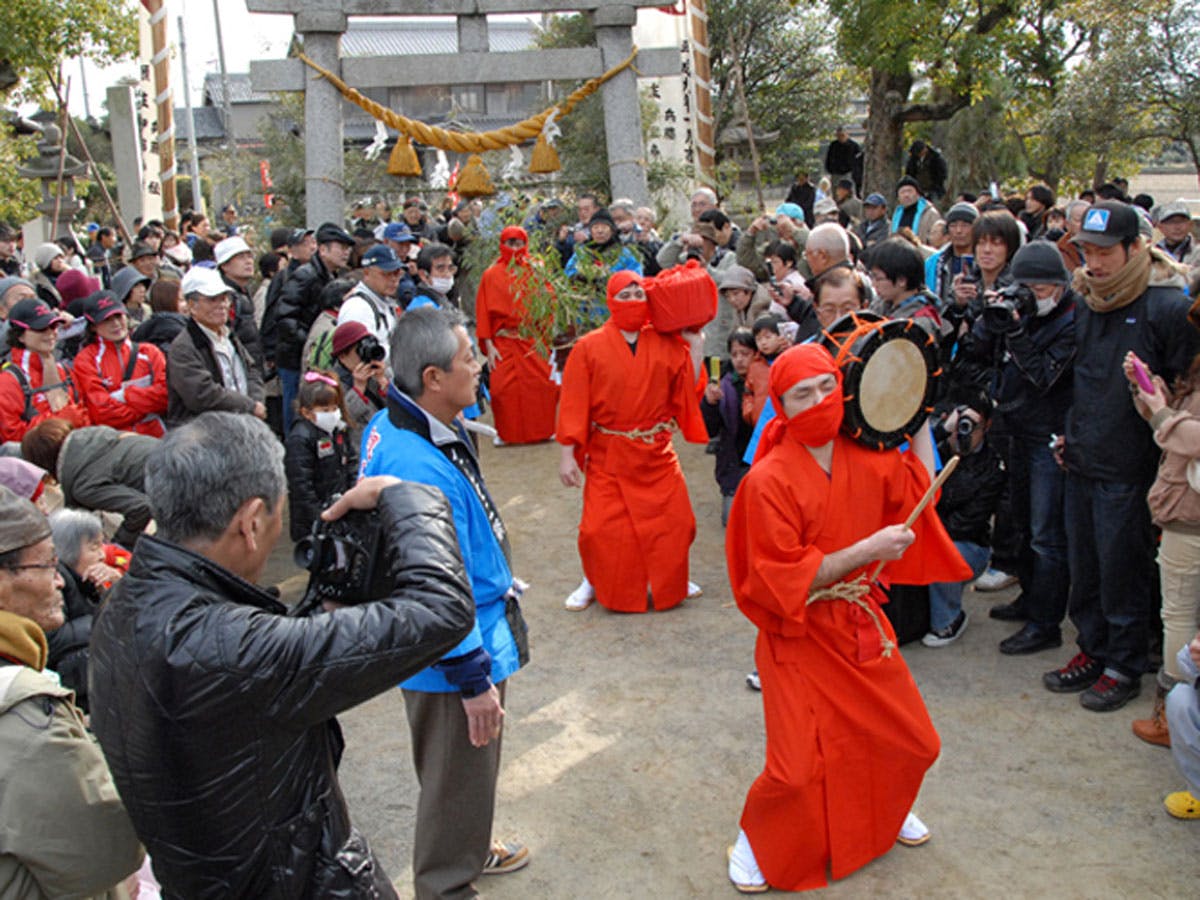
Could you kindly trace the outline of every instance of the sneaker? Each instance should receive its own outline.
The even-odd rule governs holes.
[[[952,643],[960,637],[965,630],[968,620],[965,610],[960,610],[958,616],[948,625],[941,629],[929,632],[923,636],[922,641],[923,645],[933,648],[942,647]]]
[[[1182,819],[1200,819],[1200,801],[1188,791],[1184,791],[1170,793],[1164,800],[1164,805],[1168,813],[1174,817]]]
[[[975,580],[974,585],[975,590],[981,592],[994,592],[1002,590],[1016,583],[1018,579],[1016,576],[995,568],[989,568]]]
[[[761,683],[758,671],[756,670],[746,675],[745,679],[747,686],[752,690],[757,691],[761,691]]]
[[[907,815],[896,840],[904,846],[913,847],[920,846],[929,841],[931,837],[931,833],[927,826],[914,814],[911,812]]]
[[[1099,712],[1106,712],[1118,710],[1140,693],[1140,679],[1118,678],[1105,672],[1086,690],[1080,696],[1080,704],[1086,709]]]
[[[763,893],[769,890],[769,886],[761,872],[743,831],[739,836],[736,844],[727,848],[728,870],[728,877],[737,891],[744,894],[752,894]]]
[[[564,602],[564,607],[570,611],[581,611],[586,609],[595,599],[595,591],[589,581],[585,578],[577,588],[568,595]]]
[[[1103,673],[1103,663],[1080,651],[1062,668],[1043,674],[1043,685],[1050,691],[1060,693],[1078,692],[1088,689]]]
[[[530,854],[528,848],[523,844],[517,841],[505,842],[493,841],[489,854],[484,863],[482,874],[487,875],[504,874],[524,868],[530,862]]]

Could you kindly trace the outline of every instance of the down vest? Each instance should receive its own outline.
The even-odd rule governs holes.
[[[137,832],[145,840],[165,898],[280,899],[394,898],[395,893],[362,836],[352,827],[335,771],[344,745],[334,715],[387,690],[438,659],[472,630],[474,609],[449,506],[439,490],[407,482],[384,490],[379,504],[395,588],[390,598],[301,619],[284,616],[286,609],[269,594],[201,556],[155,537],[142,538],[131,566],[96,619],[91,640],[92,724]]]

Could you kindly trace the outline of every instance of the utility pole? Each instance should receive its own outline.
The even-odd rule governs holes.
[[[223,103],[223,114],[225,126],[225,137],[227,146],[236,146],[231,106],[230,85],[225,59],[223,36],[219,11],[219,0],[213,0],[213,9],[217,41],[219,68],[222,87]]]
[[[182,82],[188,126],[187,134],[190,156],[189,166],[192,186],[192,208],[199,213],[205,213],[205,205],[201,186],[195,123],[191,92],[190,94],[185,32],[182,15],[177,20],[179,39],[180,60],[182,73]]]

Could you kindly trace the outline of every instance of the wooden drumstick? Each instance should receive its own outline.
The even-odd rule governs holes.
[[[960,461],[960,457],[956,455],[948,460],[943,468],[904,523],[906,528],[911,528],[917,519],[932,500],[937,492],[952,473]],[[881,560],[877,564],[868,580],[875,582],[886,562]]]

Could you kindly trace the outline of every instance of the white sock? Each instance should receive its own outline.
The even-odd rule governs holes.
[[[740,829],[729,862],[729,879],[738,884],[766,884],[765,880],[759,868],[754,854],[744,830]]]
[[[910,811],[905,820],[899,832],[899,836],[907,840],[913,841],[921,839],[929,834],[929,828],[914,813]]]

